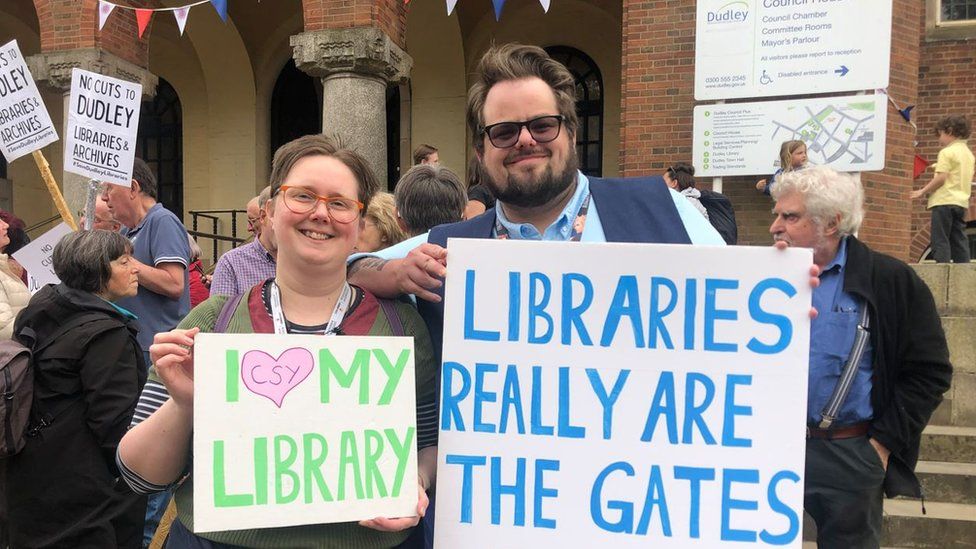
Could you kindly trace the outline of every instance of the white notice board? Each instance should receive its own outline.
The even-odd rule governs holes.
[[[807,143],[808,161],[814,165],[826,165],[838,171],[870,171],[883,169],[885,160],[887,96],[883,94],[698,106],[694,110],[693,162],[698,176],[770,175],[779,168],[779,149],[784,140],[802,140]]]
[[[446,285],[436,508],[435,549],[464,549],[595,547],[632,548],[698,548],[801,545],[809,330],[811,251],[802,249],[544,242],[451,239],[448,244],[450,260]]]
[[[883,88],[887,87],[889,78],[892,9],[892,0],[698,0],[696,27],[695,99],[704,100],[823,93]]]

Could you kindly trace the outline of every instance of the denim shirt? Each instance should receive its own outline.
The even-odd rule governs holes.
[[[814,289],[812,303],[819,313],[811,324],[810,357],[808,395],[808,421],[815,426],[821,420],[821,413],[831,396],[853,346],[856,329],[864,301],[842,290],[847,256],[847,239],[843,238],[836,255],[820,274],[820,286]],[[835,421],[835,425],[841,426],[870,420],[874,416],[871,402],[873,347],[869,341],[865,351],[859,363],[852,387]]]

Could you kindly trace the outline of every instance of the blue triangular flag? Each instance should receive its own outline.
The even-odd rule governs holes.
[[[227,18],[227,0],[209,0],[223,21],[226,22]]]
[[[505,0],[492,0],[496,17],[496,21],[500,20],[500,15],[505,2]]]
[[[910,105],[905,108],[898,111],[901,115],[907,122],[911,122],[911,112],[915,107],[915,105]]]

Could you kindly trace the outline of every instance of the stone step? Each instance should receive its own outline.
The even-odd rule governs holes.
[[[976,505],[972,505],[926,501],[926,515],[922,514],[920,501],[911,499],[885,499],[884,504],[884,517],[882,537],[883,547],[895,549],[908,548],[968,549],[976,548]],[[816,527],[809,515],[805,514],[803,526],[803,549],[816,549]]]
[[[925,496],[927,501],[976,505],[976,463],[964,463],[921,461],[916,465],[916,472],[921,482]]]
[[[916,500],[906,499],[885,500],[884,509],[883,544],[887,546],[922,548],[955,549],[976,548],[976,505],[966,504],[925,501],[926,515],[922,514],[920,503]]]
[[[963,427],[935,425],[929,425],[923,431],[919,460],[961,463],[971,463],[976,462],[976,427]]]

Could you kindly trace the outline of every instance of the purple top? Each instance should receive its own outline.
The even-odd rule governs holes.
[[[219,258],[214,271],[210,291],[211,295],[228,295],[235,296],[243,293],[255,285],[275,276],[276,266],[274,258],[262,245],[259,240],[255,239],[250,243],[228,251]]]

